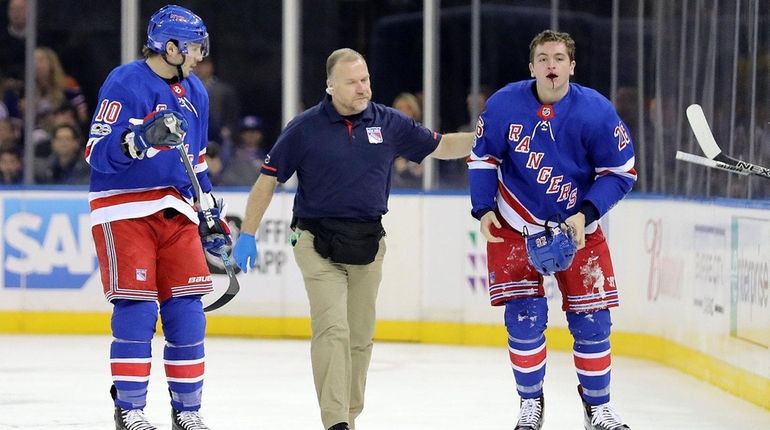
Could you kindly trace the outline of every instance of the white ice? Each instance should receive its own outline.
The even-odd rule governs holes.
[[[513,429],[519,406],[506,349],[376,342],[368,381],[366,406],[357,423],[358,430],[392,430]],[[0,429],[63,429],[104,430],[113,429],[108,353],[111,340],[108,336],[30,336],[0,335]],[[322,429],[311,376],[308,340],[265,340],[226,338],[208,338],[206,346],[206,377],[202,412],[212,430]],[[646,361],[613,356],[612,402],[632,429],[770,429],[770,412],[679,372]],[[544,429],[582,429],[582,415],[570,353],[550,352],[545,386],[546,410]],[[170,413],[162,366],[162,340],[157,338],[152,347],[155,353],[146,414],[159,429],[170,429]]]

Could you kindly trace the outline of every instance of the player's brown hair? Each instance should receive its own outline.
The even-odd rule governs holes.
[[[570,61],[574,61],[576,48],[575,42],[569,34],[565,32],[561,32],[550,30],[545,30],[534,37],[530,44],[530,55],[529,59],[531,63],[534,62],[534,57],[537,46],[550,42],[560,42],[565,44]]]
[[[143,45],[141,52],[144,59],[148,59],[152,56],[157,55],[160,55],[151,50],[145,45],[144,47]]]
[[[354,61],[358,59],[364,60],[364,57],[358,52],[352,49],[348,48],[341,48],[332,52],[327,59],[326,64],[326,69],[327,79],[331,78],[332,69],[338,62],[343,61]]]

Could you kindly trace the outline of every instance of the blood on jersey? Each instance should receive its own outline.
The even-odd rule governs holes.
[[[549,104],[545,105],[541,105],[537,113],[538,117],[539,117],[544,121],[548,121],[553,118],[554,118],[555,114],[554,109],[553,111],[553,106]]]

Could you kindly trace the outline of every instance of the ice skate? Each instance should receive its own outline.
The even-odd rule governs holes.
[[[581,394],[581,399],[583,404],[584,416],[584,426],[585,430],[617,430],[630,429],[624,422],[609,402],[601,405],[595,406],[587,404]],[[577,391],[582,392],[579,386]]]
[[[180,411],[172,410],[172,430],[211,430],[203,422],[201,414],[197,411]]]
[[[519,417],[517,424],[514,430],[540,430],[542,427],[544,419],[544,396],[539,396],[541,397],[530,399],[521,399]]]
[[[157,430],[157,428],[151,424],[149,422],[144,415],[143,410],[139,409],[125,410],[115,405],[115,418],[116,430]]]
[[[339,423],[338,423],[329,428],[328,430],[349,430],[349,427],[347,423],[343,422]]]
[[[116,430],[157,430],[157,428],[148,422],[142,409],[137,409],[125,410],[116,405],[114,416],[116,426]],[[113,400],[117,397],[117,393],[115,386],[112,386],[110,392]]]

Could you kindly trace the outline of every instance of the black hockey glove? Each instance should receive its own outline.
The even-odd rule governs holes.
[[[232,241],[230,229],[223,214],[225,207],[222,199],[215,201],[210,193],[205,193],[202,197],[213,203],[209,211],[210,215],[202,210],[198,210],[199,223],[198,228],[202,243],[204,249],[212,255],[219,256],[223,252],[225,247],[231,245]],[[209,221],[214,223],[209,227]]]
[[[169,110],[161,110],[150,114],[144,119],[144,123],[136,125],[132,124],[128,127],[129,129],[124,138],[123,143],[124,153],[135,159],[143,159],[146,153],[149,148],[154,148],[158,150],[168,150],[184,143],[183,139],[188,129],[188,125],[185,119],[177,112]]]

